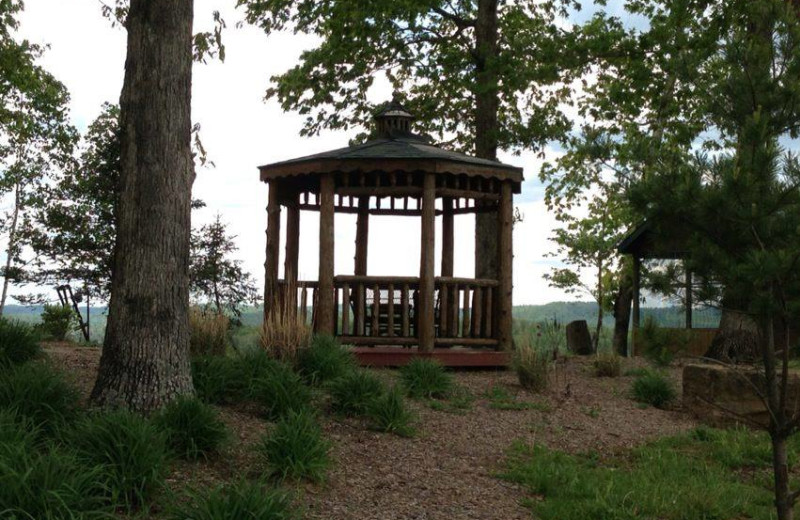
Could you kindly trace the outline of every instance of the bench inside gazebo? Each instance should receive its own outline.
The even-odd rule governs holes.
[[[513,194],[520,192],[523,176],[520,168],[451,151],[433,145],[429,139],[411,132],[412,115],[395,99],[376,113],[374,137],[365,143],[259,167],[261,180],[269,184],[265,289],[265,314],[289,307],[311,317],[314,332],[338,336],[343,344],[353,345],[360,362],[372,365],[402,365],[414,356],[433,357],[450,366],[500,366],[508,363],[512,342],[512,256]],[[374,215],[417,217],[421,230],[419,277],[397,276],[372,276],[367,273],[369,218]],[[497,257],[497,278],[454,278],[454,216],[487,212],[497,216],[497,251],[480,252]],[[317,280],[298,280],[300,215],[303,210],[319,212],[319,274]],[[357,215],[354,274],[338,275],[334,272],[334,213]],[[442,218],[441,259],[440,277],[435,274],[436,218]],[[280,278],[281,210],[286,209],[284,273]],[[401,250],[383,253],[403,256]],[[291,305],[278,305],[288,299]]]

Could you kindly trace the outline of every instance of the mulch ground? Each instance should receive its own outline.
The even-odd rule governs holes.
[[[411,439],[369,431],[361,421],[326,416],[322,427],[333,444],[332,453],[335,462],[325,483],[298,487],[299,502],[306,503],[308,519],[330,520],[369,519],[381,520],[530,519],[530,512],[522,506],[523,490],[494,476],[502,470],[505,454],[514,441],[543,443],[549,447],[573,453],[593,450],[604,453],[626,449],[656,437],[676,434],[697,425],[678,407],[669,411],[641,407],[628,397],[632,377],[602,378],[594,377],[590,359],[570,358],[558,364],[550,388],[542,394],[531,394],[520,388],[512,371],[456,371],[456,382],[475,398],[470,407],[455,413],[431,409],[425,402],[408,402],[417,416],[417,435]],[[218,408],[234,437],[225,453],[213,461],[177,464],[170,479],[172,490],[210,485],[259,474],[260,464],[251,449],[270,426],[243,407]],[[69,371],[86,396],[90,392],[101,352],[97,349],[50,343],[46,349],[55,362]],[[500,386],[521,401],[537,403],[534,409],[498,411],[484,393],[493,386]],[[645,365],[638,360],[623,360],[623,372]],[[680,389],[680,367],[668,369]],[[393,370],[379,370],[382,376],[391,380],[397,376]]]

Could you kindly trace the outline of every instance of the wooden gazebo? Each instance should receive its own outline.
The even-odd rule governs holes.
[[[259,167],[261,180],[269,184],[265,290],[265,313],[274,312],[279,301],[297,302],[301,314],[311,310],[314,331],[339,336],[344,344],[374,347],[396,347],[366,350],[371,363],[380,364],[380,355],[437,355],[447,363],[455,352],[468,353],[467,347],[487,353],[510,351],[512,344],[512,244],[513,194],[520,192],[523,176],[520,168],[443,149],[411,131],[413,116],[395,99],[375,114],[374,137],[365,143]],[[420,277],[369,276],[367,272],[368,227],[370,215],[418,216],[421,223]],[[491,211],[497,215],[498,250],[484,252],[498,256],[498,279],[454,278],[454,215]],[[300,210],[320,211],[318,277],[317,281],[297,280]],[[338,275],[334,272],[334,216],[335,212],[357,214],[354,274]],[[279,278],[280,214],[283,207],[287,210],[284,276]],[[441,274],[436,277],[434,261],[436,243],[435,218],[442,217]],[[450,364],[491,364],[477,361]],[[418,347],[398,350],[397,346]]]

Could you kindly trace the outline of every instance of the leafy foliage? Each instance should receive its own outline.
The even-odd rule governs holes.
[[[43,310],[41,317],[41,321],[42,330],[49,336],[58,341],[64,341],[68,333],[74,328],[75,322],[75,316],[74,311],[70,307],[58,304],[54,305],[45,304]]]
[[[385,385],[379,378],[366,370],[360,369],[355,369],[349,371],[342,376],[330,382],[328,389],[331,399],[331,406],[334,411],[347,415],[356,416],[366,414],[372,402],[382,396],[386,391]]]
[[[195,520],[249,520],[253,519],[276,520],[297,520],[301,519],[301,513],[296,506],[292,503],[291,496],[282,491],[268,488],[261,484],[243,480],[233,483],[218,487],[210,491],[206,490],[198,490],[189,494],[188,499],[184,502],[180,502],[173,507],[168,517],[173,520],[184,520],[188,518]]]
[[[677,396],[676,392],[670,380],[660,372],[652,371],[647,371],[641,375],[637,376],[632,385],[632,394],[635,400],[659,408],[663,408],[670,404]]]
[[[34,328],[29,325],[19,321],[2,318],[0,321],[0,368],[7,367],[24,363],[33,359],[39,355],[41,351],[38,335]]]
[[[313,385],[318,385],[342,376],[355,368],[355,360],[352,354],[333,337],[325,335],[314,335],[308,347],[299,351],[296,360],[296,367],[304,380]]]
[[[180,457],[191,460],[205,458],[218,452],[228,435],[227,428],[213,408],[194,398],[184,398],[176,399],[170,403],[155,417],[154,422],[166,435],[166,442],[170,449]]]
[[[322,431],[313,412],[306,409],[290,411],[278,421],[274,429],[264,437],[259,447],[259,451],[268,466],[268,471],[271,476],[279,481],[307,479],[313,481],[322,481],[331,462],[329,455],[330,445],[322,436]]]
[[[647,359],[656,366],[665,367],[671,364],[675,357],[684,351],[688,346],[690,338],[689,333],[685,331],[672,330],[668,330],[658,327],[653,319],[648,318],[639,330],[639,335],[642,352]]]
[[[102,474],[98,480],[103,486],[106,500],[112,504],[118,505],[130,510],[144,505],[162,485],[168,468],[168,451],[165,435],[152,423],[139,415],[122,410],[92,415],[78,422],[68,434],[68,442],[82,462],[90,467],[102,467]]]
[[[453,383],[452,376],[446,372],[444,367],[440,364],[434,361],[420,358],[415,358],[399,370],[403,387],[407,395],[413,398],[439,398],[446,397],[453,387]]]

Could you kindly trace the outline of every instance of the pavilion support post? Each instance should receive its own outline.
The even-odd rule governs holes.
[[[335,330],[334,323],[334,188],[333,173],[324,173],[320,178],[320,221],[318,295],[316,318],[314,325],[315,332],[325,334],[333,335]]]
[[[442,243],[441,266],[441,276],[446,277],[452,277],[454,272],[454,227],[453,198],[443,198],[442,201],[443,208],[442,213]]]
[[[692,283],[692,273],[685,261],[684,263],[685,279],[685,329],[692,329],[693,325],[693,311],[692,306],[693,306]]]
[[[367,276],[368,247],[369,227],[369,208],[370,196],[363,196],[358,199],[358,209],[356,227],[355,258],[354,259],[354,274],[360,276]],[[355,306],[354,313],[354,318],[356,334],[363,325],[366,317],[366,310],[365,291],[355,290],[354,301]]]
[[[512,184],[508,180],[501,183],[498,213],[498,263],[497,328],[498,350],[510,351],[513,345],[512,328],[512,319],[513,263],[513,203]]]
[[[300,212],[298,195],[294,194],[287,205],[286,230],[285,258],[284,267],[284,278],[286,281],[287,297],[286,306],[290,309],[296,309],[297,305],[297,288],[299,261],[299,256]]]
[[[640,305],[640,288],[641,266],[641,258],[634,254],[633,259],[633,307],[632,311],[633,331],[631,344],[631,348],[629,351],[629,357],[633,356],[637,347],[637,336],[641,324]]]
[[[266,243],[265,278],[264,297],[264,310],[265,316],[276,306],[278,298],[278,285],[280,245],[280,225],[279,180],[271,180],[269,183],[268,193]]]
[[[420,270],[418,334],[419,350],[423,352],[429,352],[433,350],[435,341],[434,305],[435,289],[434,285],[435,255],[435,173],[425,173],[423,188],[421,226],[421,249]]]

